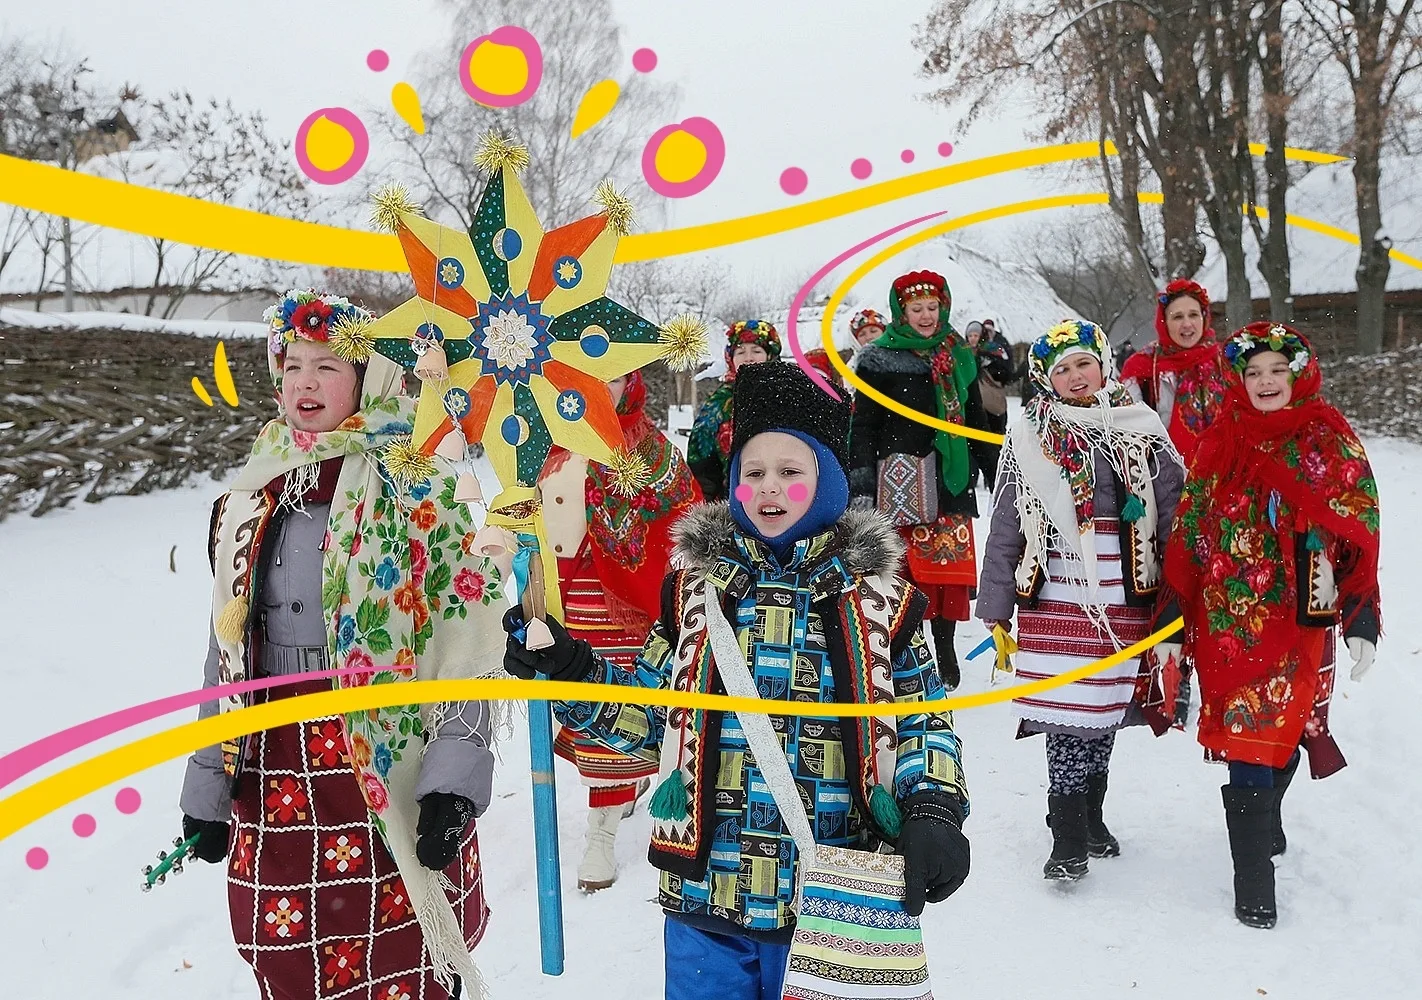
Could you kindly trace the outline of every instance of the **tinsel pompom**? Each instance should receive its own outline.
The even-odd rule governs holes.
[[[607,467],[609,471],[609,484],[614,492],[623,497],[630,498],[641,492],[649,483],[650,472],[645,461],[639,454],[620,449],[615,450]]]
[[[707,325],[689,313],[675,316],[661,328],[659,340],[666,350],[663,358],[673,371],[687,371],[693,369],[705,355],[707,344]]]
[[[474,164],[482,170],[491,174],[506,166],[518,172],[528,167],[530,159],[527,147],[513,139],[491,129],[485,131],[480,137],[474,159]]]
[[[603,180],[596,188],[594,200],[602,209],[610,224],[619,236],[627,236],[631,231],[634,220],[634,208],[630,199],[623,193],[618,191],[610,180]]]
[[[385,449],[383,463],[392,480],[402,488],[407,490],[437,474],[438,470],[432,458],[413,445],[412,440],[407,437],[395,440]]]
[[[392,182],[381,187],[372,198],[372,224],[378,229],[392,234],[398,232],[404,214],[421,215],[422,211],[420,206],[413,201],[407,189],[402,185]]]
[[[355,365],[367,363],[374,348],[374,338],[370,331],[374,321],[366,317],[355,315],[348,315],[338,320],[331,328],[328,343],[332,353],[342,360]]]

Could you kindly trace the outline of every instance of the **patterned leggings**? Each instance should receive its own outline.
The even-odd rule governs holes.
[[[1046,735],[1046,751],[1049,779],[1049,793],[1055,795],[1085,793],[1088,789],[1088,776],[1107,774],[1116,734],[1112,732],[1096,738],[1086,738],[1068,734],[1050,733]]]

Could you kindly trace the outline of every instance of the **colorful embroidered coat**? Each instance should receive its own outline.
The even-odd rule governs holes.
[[[904,550],[896,534],[874,514],[850,510],[831,530],[797,543],[782,569],[765,547],[738,533],[725,503],[699,506],[677,526],[677,570],[665,580],[662,612],[639,656],[635,675],[617,672],[600,660],[591,681],[721,693],[704,627],[704,600],[719,599],[742,644],[763,697],[804,701],[937,701],[946,697],[920,628],[925,599],[897,576]],[[682,820],[655,821],[650,859],[662,872],[660,900],[667,912],[696,922],[718,924],[730,931],[775,932],[791,925],[796,848],[756,767],[735,714],[596,703],[556,704],[554,708],[563,724],[622,752],[660,760],[663,777],[680,768],[688,796],[690,813]],[[918,790],[939,789],[968,807],[960,744],[949,712],[926,712],[878,720],[773,716],[821,844],[862,847],[889,839],[875,827],[868,802],[878,785],[900,802]]]

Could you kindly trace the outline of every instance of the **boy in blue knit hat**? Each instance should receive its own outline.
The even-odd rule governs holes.
[[[663,583],[662,610],[630,675],[612,668],[550,620],[555,644],[534,653],[510,634],[505,666],[514,675],[723,694],[705,627],[707,600],[717,600],[736,634],[761,697],[814,702],[924,702],[923,711],[897,717],[771,716],[819,844],[869,850],[889,844],[904,858],[907,912],[913,916],[957,890],[969,872],[969,846],[960,829],[969,803],[951,713],[930,708],[946,696],[920,627],[926,599],[900,577],[904,547],[897,534],[874,512],[851,510],[845,469],[850,407],[823,394],[797,366],[773,362],[747,368],[736,377],[729,502],[700,505],[677,525],[674,570]],[[755,1000],[780,994],[792,932],[798,850],[777,809],[735,714],[593,702],[555,703],[554,710],[564,726],[621,752],[661,762],[649,859],[661,870],[660,903],[665,908],[666,1000]],[[511,634],[523,623],[516,607],[505,621]]]

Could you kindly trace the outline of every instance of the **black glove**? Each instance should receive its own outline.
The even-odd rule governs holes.
[[[550,647],[535,651],[528,650],[524,643],[513,634],[524,625],[522,608],[517,606],[510,609],[503,618],[503,628],[509,633],[504,662],[505,669],[509,674],[525,680],[534,679],[536,674],[542,674],[553,680],[564,681],[581,681],[593,671],[594,655],[588,641],[571,638],[560,623],[550,617],[545,620],[555,643]]]
[[[196,834],[200,837],[190,851],[193,856],[210,863],[218,863],[224,859],[228,851],[230,831],[228,822],[199,820],[185,814],[182,821],[184,841]]]
[[[898,851],[904,857],[906,890],[905,907],[910,916],[920,916],[926,903],[943,901],[963,884],[970,870],[970,845],[960,828],[962,815],[961,806],[954,797],[940,792],[918,792],[905,802],[905,815],[898,841]]]
[[[416,830],[417,835],[416,854],[421,864],[428,869],[439,871],[449,866],[456,858],[464,832],[474,815],[474,804],[464,796],[443,792],[432,792],[420,799],[420,812]]]

